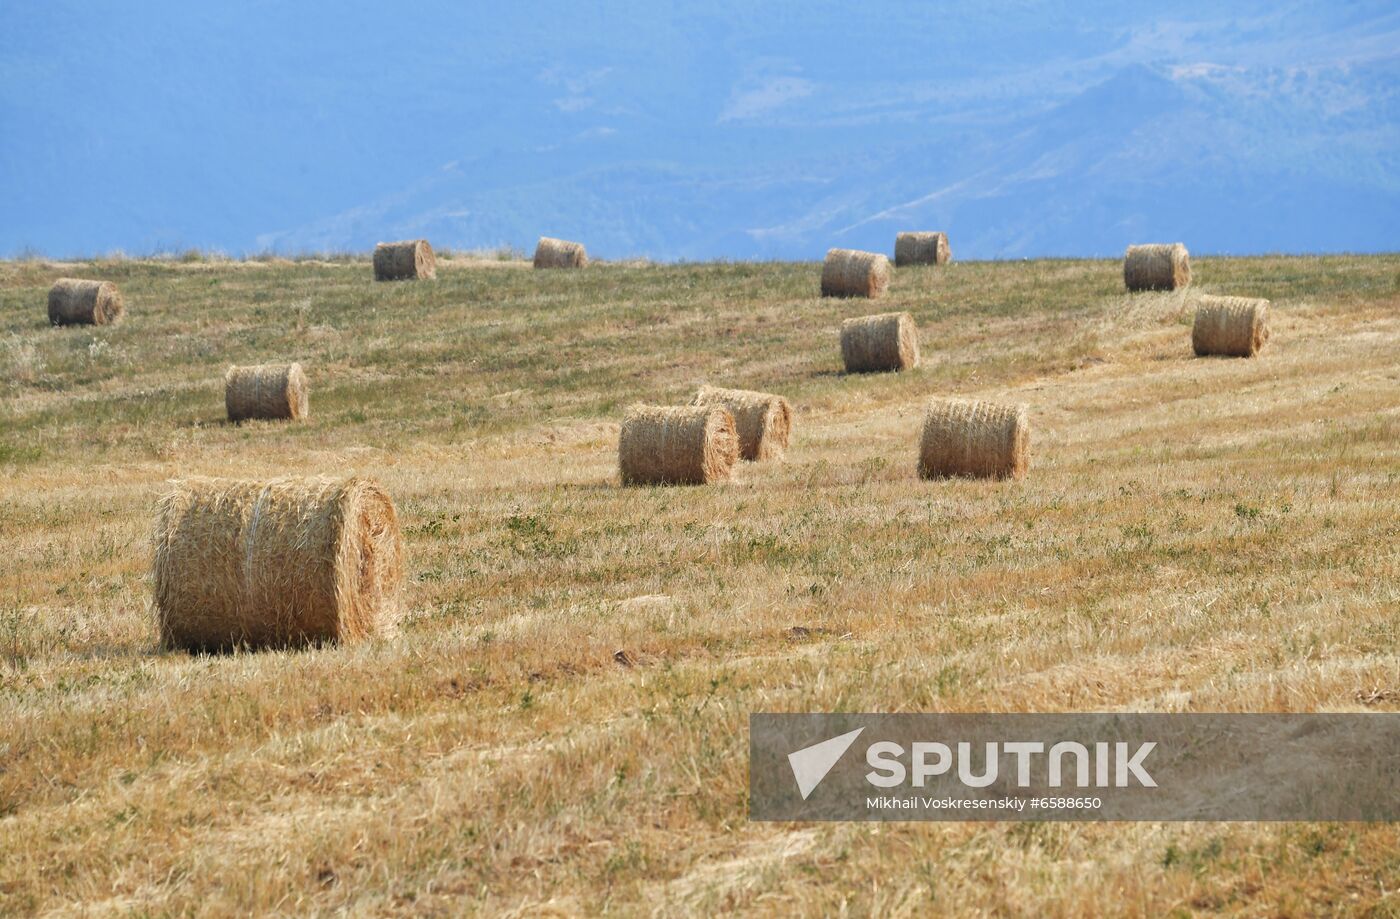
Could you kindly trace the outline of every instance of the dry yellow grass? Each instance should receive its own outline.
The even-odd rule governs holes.
[[[841,376],[836,331],[850,303],[816,297],[810,265],[599,266],[582,273],[496,271],[443,259],[437,284],[373,285],[366,262],[259,268],[103,263],[69,270],[114,279],[142,310],[123,326],[52,330],[35,306],[61,270],[38,262],[0,264],[0,535],[10,555],[0,577],[0,914],[630,913],[1123,915],[1389,915],[1399,909],[1400,831],[1388,825],[749,825],[744,811],[749,711],[1397,710],[1400,697],[1400,258],[1196,259],[1199,289],[1270,298],[1272,336],[1264,360],[1203,362],[1192,357],[1186,292],[1123,295],[1121,262],[960,263],[895,277],[886,300],[915,316],[930,361],[903,375]],[[159,652],[149,604],[150,516],[167,479],[182,475],[268,475],[372,473],[395,498],[407,545],[406,621],[396,641],[213,658]],[[748,465],[710,489],[619,488],[616,451],[623,401],[682,402],[707,378],[789,397],[803,433],[782,464]],[[1034,473],[1020,482],[916,479],[918,421],[931,394],[1027,404],[1035,425]],[[307,425],[222,424],[221,370],[268,353],[296,353],[318,368],[318,413]]]

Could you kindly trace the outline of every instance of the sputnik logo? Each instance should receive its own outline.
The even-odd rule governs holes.
[[[787,755],[803,801],[807,799],[811,793],[823,780],[863,731],[864,727],[798,750]]]

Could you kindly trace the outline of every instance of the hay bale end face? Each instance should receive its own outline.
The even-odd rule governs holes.
[[[900,266],[924,264],[935,265],[945,264],[950,261],[951,257],[947,234],[943,232],[902,232],[897,234],[895,250],[895,266]]]
[[[911,316],[907,311],[846,319],[841,328],[841,350],[846,373],[858,373],[908,370],[918,366],[920,359],[917,329]]]
[[[1205,295],[1199,300],[1192,331],[1192,343],[1195,354],[1199,356],[1213,355],[1247,357],[1255,356],[1267,342],[1270,301],[1263,299]]]
[[[125,310],[124,303],[116,284],[109,281],[101,281],[61,278],[52,285],[48,297],[48,317],[51,325],[100,325],[117,323],[123,318]]]
[[[829,250],[824,260],[821,281],[821,296],[876,298],[883,295],[888,286],[890,278],[890,267],[888,259],[882,254],[846,249],[833,248]]]
[[[154,606],[161,644],[166,648],[213,652],[244,648],[281,648],[355,640],[391,632],[400,614],[399,591],[403,576],[403,545],[394,506],[388,495],[372,480],[353,478],[285,478],[262,482],[199,478],[180,481],[159,502],[155,537]]]
[[[300,363],[242,366],[231,366],[226,373],[225,382],[226,408],[228,419],[232,422],[254,419],[283,420],[305,420],[309,414],[309,388]]]
[[[436,279],[436,261],[434,252],[427,240],[419,239],[376,244],[373,257],[374,276],[376,281]]]
[[[1182,243],[1161,244],[1129,245],[1124,260],[1124,280],[1128,291],[1171,291],[1188,285],[1192,279],[1188,251]]]
[[[728,478],[740,452],[734,417],[721,404],[677,407],[635,406],[629,409],[621,427],[619,442],[619,460],[621,479],[624,485],[681,484],[707,484]]]
[[[540,237],[534,256],[533,267],[537,269],[566,268],[584,268],[589,264],[585,248],[581,243],[546,237]]]
[[[1029,457],[1029,426],[1027,408],[1022,405],[1011,406],[976,400],[933,400],[927,409],[920,441],[918,468],[920,477],[926,479],[959,476],[986,478],[1021,478],[1026,473]]]
[[[728,410],[733,417],[739,442],[739,456],[748,461],[776,460],[781,458],[789,443],[792,421],[792,410],[787,400],[780,396],[759,392],[702,386],[694,399],[694,405],[719,405]]]

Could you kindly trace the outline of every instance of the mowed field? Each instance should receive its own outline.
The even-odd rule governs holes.
[[[437,282],[373,283],[368,261],[0,263],[0,863],[0,914],[505,913],[948,915],[1400,915],[1400,827],[1380,824],[751,824],[747,819],[747,717],[754,711],[1400,711],[1400,256],[1195,259],[1191,293],[1125,295],[1118,261],[981,262],[899,270],[881,301],[819,299],[817,264],[596,265],[582,272],[533,272],[525,263],[443,258]],[[150,607],[153,506],[172,477],[353,473],[377,478],[395,499],[407,544],[406,620],[395,639],[301,652],[199,656],[159,651]],[[703,382],[781,392],[795,405],[795,438],[784,463],[744,466],[718,487],[621,488],[615,464],[619,419],[629,401],[686,402]],[[914,459],[924,404],[947,394],[1027,403],[1032,425],[1031,471],[1022,482],[918,481]],[[309,423],[225,423],[221,377],[231,362],[301,360],[312,385]],[[1194,292],[1271,297],[1272,340],[1259,359],[1194,359],[1189,344]],[[924,366],[902,375],[842,375],[837,332],[843,316],[908,309],[920,326]],[[105,277],[121,285],[129,315],[118,327],[49,329],[45,292],[58,276]]]

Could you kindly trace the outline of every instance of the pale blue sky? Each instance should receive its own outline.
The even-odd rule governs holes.
[[[959,258],[1115,254],[1130,240],[1183,239],[1197,252],[1392,250],[1400,247],[1400,8],[1394,3],[1135,3],[867,4],[795,2],[520,4],[265,2],[206,4],[160,1],[137,4],[54,2],[19,4],[8,12],[0,50],[0,255],[138,253],[195,246],[230,252],[367,249],[380,239],[425,235],[441,248],[531,247],[538,234],[582,238],[599,257],[710,258],[818,258],[830,244],[889,249],[897,229],[948,229]]]

